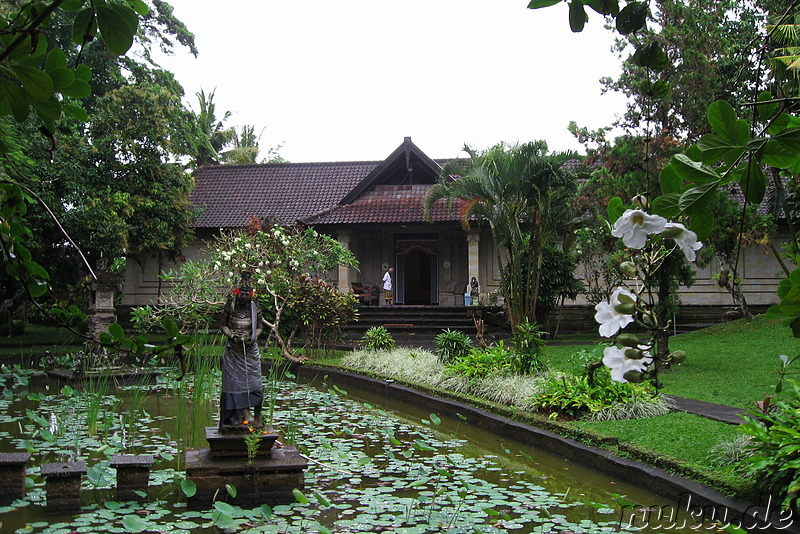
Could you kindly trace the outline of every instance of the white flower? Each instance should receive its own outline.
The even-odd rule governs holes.
[[[615,290],[612,294],[609,302],[600,302],[595,307],[596,310],[595,319],[600,325],[599,332],[603,337],[613,337],[618,331],[634,321],[632,313],[625,313],[621,309],[635,302],[637,298],[635,294],[621,287]]]
[[[631,248],[639,249],[643,248],[649,234],[656,234],[662,232],[667,223],[666,219],[657,215],[651,215],[639,209],[628,209],[615,223],[611,233],[615,237],[622,237],[624,245]]]
[[[662,236],[673,239],[685,255],[688,261],[694,261],[696,258],[696,251],[702,247],[702,242],[697,241],[697,234],[690,230],[680,223],[669,222],[665,225]]]
[[[608,346],[604,350],[603,364],[611,369],[611,376],[613,380],[624,383],[628,381],[624,377],[625,373],[632,370],[641,372],[645,371],[650,363],[652,363],[652,358],[646,351],[641,359],[632,359],[625,356],[626,349],[622,349],[615,346]]]

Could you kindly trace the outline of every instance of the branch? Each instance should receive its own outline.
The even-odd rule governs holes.
[[[10,54],[19,46],[32,31],[34,29],[41,25],[65,0],[54,0],[39,16],[30,23],[27,28],[18,30],[19,35],[0,55],[0,61],[6,60]]]
[[[62,226],[57,217],[42,198],[35,192],[29,188],[16,182],[8,180],[2,180],[0,183],[7,183],[14,184],[18,186],[34,198],[48,213],[61,232],[68,241],[75,249],[79,255],[90,274],[92,279],[96,281],[97,277],[80,248]]]

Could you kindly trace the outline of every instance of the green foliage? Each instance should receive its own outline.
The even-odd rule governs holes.
[[[312,229],[292,229],[270,225],[254,217],[246,231],[224,231],[208,244],[208,262],[186,262],[179,270],[165,274],[164,279],[172,282],[171,288],[162,298],[163,304],[136,312],[137,321],[145,326],[167,316],[179,323],[184,330],[195,329],[206,330],[214,321],[213,315],[226,302],[231,287],[238,283],[241,271],[250,273],[255,295],[262,307],[265,323],[287,359],[299,359],[293,352],[292,342],[295,335],[302,334],[311,348],[330,349],[338,340],[341,329],[354,315],[355,306],[352,298],[341,294],[320,277],[339,265],[357,266],[356,258],[337,241]]]
[[[306,343],[306,356],[311,350],[331,353],[342,338],[345,326],[356,317],[357,307],[357,299],[350,293],[343,293],[336,287],[318,278],[309,276],[299,276],[293,280],[289,292],[292,301],[283,311],[283,328],[295,330]],[[262,310],[266,313],[274,312],[274,301],[264,298]]]
[[[547,367],[543,360],[543,352],[545,345],[543,338],[547,333],[543,330],[541,325],[526,320],[521,323],[516,325],[512,338],[513,348],[511,355],[516,372],[520,374],[530,374],[542,371]]]
[[[447,373],[463,376],[468,378],[472,381],[491,376],[498,376],[509,375],[513,373],[515,369],[515,362],[513,361],[512,352],[505,346],[502,340],[499,343],[488,349],[474,348],[470,350],[468,354],[451,364],[447,366]]]
[[[471,348],[472,342],[469,336],[460,331],[447,329],[436,336],[434,341],[436,348],[436,353],[439,359],[442,363],[447,365],[452,364],[469,354]]]
[[[785,395],[784,399],[777,402],[766,412],[751,412],[745,418],[746,422],[739,426],[741,431],[752,437],[748,447],[753,454],[742,460],[742,466],[759,480],[760,488],[769,492],[781,500],[781,504],[784,509],[796,509],[800,501],[800,417],[800,384],[794,381],[786,381],[784,389]]]
[[[387,350],[391,350],[396,347],[396,343],[391,334],[385,327],[381,326],[369,328],[365,333],[361,341],[364,345],[365,349],[374,351]]]
[[[426,218],[430,218],[433,207],[439,200],[446,199],[451,205],[458,200],[462,226],[468,227],[474,218],[489,225],[493,236],[498,265],[503,266],[501,273],[501,287],[509,313],[512,326],[527,318],[534,321],[537,317],[542,263],[546,246],[553,243],[558,235],[562,235],[574,215],[567,200],[574,192],[574,177],[564,170],[563,163],[577,156],[573,153],[548,153],[546,142],[538,141],[516,146],[507,146],[502,143],[480,153],[468,147],[464,147],[470,157],[469,162],[457,161],[444,168],[437,183],[427,193],[423,207]],[[459,179],[453,180],[455,174]]]
[[[552,418],[578,418],[597,413],[617,405],[652,399],[654,395],[654,390],[652,386],[643,384],[623,383],[611,380],[607,372],[603,379],[595,380],[595,384],[590,386],[588,376],[578,376],[561,373],[550,374],[543,385],[542,392],[536,395],[532,401],[539,411],[550,414]]]
[[[553,312],[566,300],[574,300],[584,289],[584,284],[577,278],[576,273],[578,261],[576,255],[565,251],[561,248],[553,245],[547,245],[542,252],[542,263],[540,268],[539,287],[537,298],[537,322],[547,326],[552,331],[556,331],[556,326],[551,323],[550,319]]]
[[[791,329],[795,338],[800,338],[800,269],[796,269],[791,272],[789,276],[780,282],[777,293],[780,299],[780,303],[769,308],[766,316],[770,319],[778,319],[782,320],[783,324]]]

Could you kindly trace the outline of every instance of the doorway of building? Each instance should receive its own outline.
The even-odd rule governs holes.
[[[411,305],[425,305],[438,304],[438,239],[426,236],[415,238],[396,238],[396,300],[398,304]]]

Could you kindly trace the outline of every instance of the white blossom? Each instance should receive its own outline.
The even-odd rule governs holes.
[[[694,261],[696,258],[696,251],[702,247],[702,242],[697,241],[697,235],[693,231],[689,230],[681,223],[668,222],[665,226],[664,231],[666,237],[673,239],[678,246],[684,253],[688,261]]]
[[[637,299],[635,294],[619,286],[612,294],[609,302],[600,302],[595,307],[596,310],[595,319],[600,325],[599,332],[603,337],[613,337],[618,331],[634,321],[632,313],[624,313],[620,310],[624,305],[634,303]]]
[[[624,245],[631,248],[639,249],[643,248],[646,243],[647,235],[661,233],[667,223],[666,219],[657,215],[651,215],[639,209],[628,209],[615,223],[611,233],[616,237],[622,237]]]
[[[604,356],[602,361],[604,365],[610,368],[612,380],[623,383],[628,381],[624,377],[625,373],[632,370],[641,372],[645,371],[650,363],[652,363],[652,356],[648,353],[644,351],[644,357],[637,359],[628,358],[625,354],[626,349],[622,349],[615,346],[609,346],[604,349]]]

